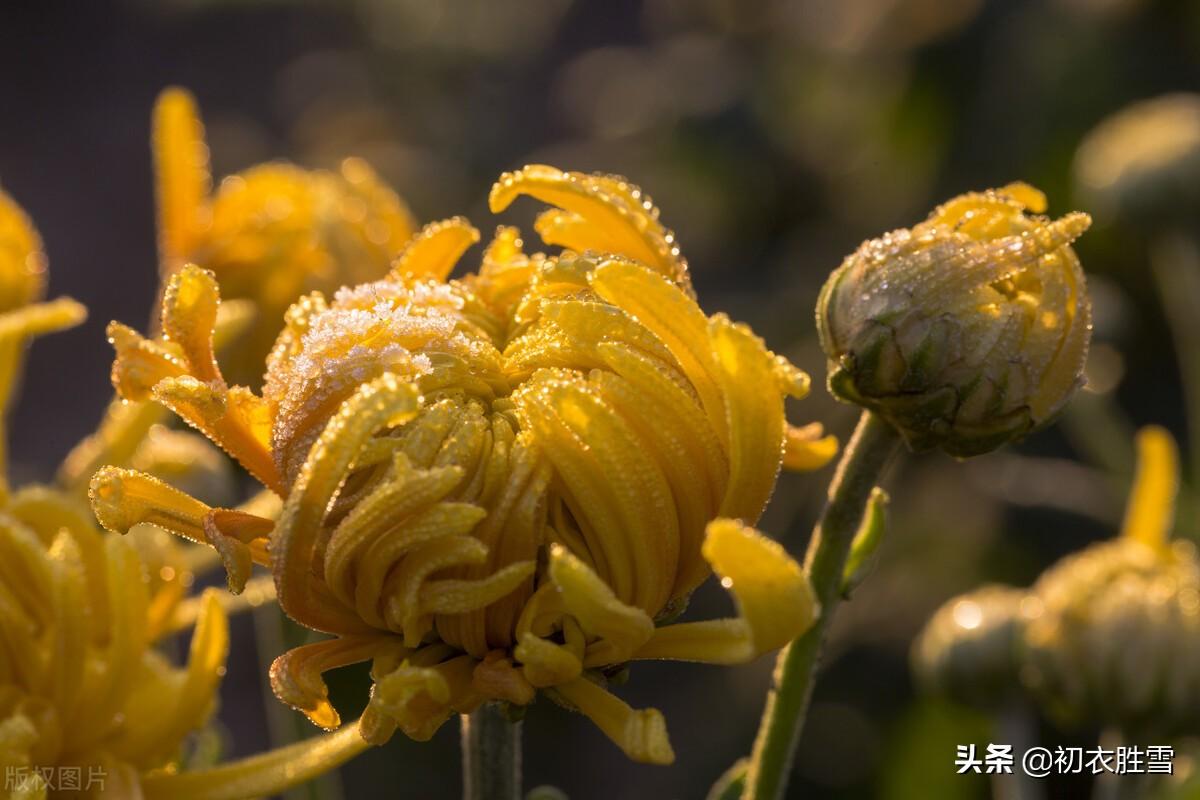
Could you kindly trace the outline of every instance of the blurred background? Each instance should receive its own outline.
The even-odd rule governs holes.
[[[1090,388],[1059,426],[1013,448],[960,465],[940,454],[911,458],[892,476],[893,526],[874,572],[840,611],[788,796],[811,798],[972,798],[989,796],[985,778],[954,775],[954,745],[995,741],[988,719],[925,697],[914,688],[907,661],[911,640],[934,609],[952,595],[989,580],[1026,585],[1059,556],[1115,533],[1127,487],[1133,427],[1160,422],[1184,442],[1189,434],[1177,352],[1182,320],[1165,312],[1152,267],[1161,218],[1155,213],[1105,216],[1075,164],[1080,143],[1099,122],[1135,101],[1200,88],[1200,4],[1186,0],[959,0],[609,0],[451,0],[18,2],[0,5],[0,184],[27,209],[42,233],[50,261],[50,295],[71,294],[92,310],[86,327],[37,341],[19,404],[12,425],[15,481],[47,478],[72,444],[92,429],[110,395],[104,325],[114,317],[140,327],[149,316],[157,280],[148,116],[158,91],[175,83],[195,92],[205,119],[216,177],[274,158],[327,168],[349,155],[363,156],[405,198],[421,222],[462,213],[488,231],[487,191],[499,172],[532,162],[626,174],[653,197],[689,259],[702,306],[743,320],[821,382],[826,371],[811,321],[816,293],[829,272],[865,238],[919,221],[935,203],[960,192],[1024,179],[1047,191],[1054,216],[1076,208],[1097,214],[1097,225],[1078,245],[1098,312]],[[539,700],[525,724],[527,786],[554,783],[574,798],[697,798],[751,744],[772,665],[769,658],[740,669],[637,663],[622,694],[633,706],[657,705],[667,718],[678,759],[669,769],[630,764],[589,722]],[[430,744],[396,740],[347,765],[338,777],[346,797],[454,798],[459,792],[457,725],[448,723]],[[246,755],[305,729],[263,689],[264,619],[239,618],[220,717],[230,752]],[[762,526],[801,555],[830,471],[784,477]],[[794,420],[820,419],[845,438],[855,415],[819,389],[791,412]],[[365,701],[366,672],[347,668],[336,677],[335,700],[349,719]],[[725,594],[708,584],[692,600],[696,618],[729,611]],[[1095,731],[1061,731],[1043,721],[1042,744],[1093,745]],[[1073,776],[1046,784],[1047,797],[1086,797],[1091,779]],[[1195,235],[1200,209],[1184,197],[1173,209]],[[521,204],[502,220],[529,228],[534,207]],[[1200,535],[1193,509],[1184,504],[1181,535]]]

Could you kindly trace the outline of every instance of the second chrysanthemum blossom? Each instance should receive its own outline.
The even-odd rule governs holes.
[[[693,298],[684,260],[647,197],[622,179],[531,167],[501,177],[490,198],[496,212],[524,193],[554,205],[535,225],[545,242],[567,248],[557,255],[525,254],[515,229],[500,228],[476,273],[451,281],[448,274],[479,233],[459,217],[429,226],[409,243],[386,280],[297,301],[269,360],[263,397],[225,383],[211,351],[218,287],[209,273],[188,267],[173,278],[164,297],[162,339],[146,340],[121,325],[110,330],[118,352],[113,381],[127,399],[156,398],[220,444],[285,501],[278,522],[200,504],[149,477],[118,469],[102,470],[93,482],[93,503],[103,524],[121,532],[137,522],[151,521],[219,549],[236,591],[256,561],[273,569],[281,605],[294,619],[337,637],[293,650],[276,661],[271,676],[276,693],[325,728],[339,724],[321,673],[370,659],[375,687],[359,728],[369,741],[384,742],[396,728],[425,740],[449,717],[496,699],[523,707],[541,690],[585,714],[634,759],[664,764],[674,758],[659,713],[632,710],[605,688],[607,677],[630,660],[666,658],[738,664],[784,644],[808,627],[815,612],[809,581],[781,547],[753,530],[782,468],[813,469],[831,458],[837,445],[816,426],[791,427],[784,417],[784,398],[804,396],[809,379],[740,324],[704,314]],[[714,570],[735,596],[738,618],[670,624],[697,585]]]
[[[1041,216],[1047,201],[1040,191],[1019,182],[997,190],[960,195],[935,209],[924,223],[865,242],[828,279],[817,306],[818,333],[831,363],[829,386],[838,397],[872,410],[896,428],[913,449],[939,447],[956,456],[978,455],[1020,437],[1052,420],[1081,384],[1091,331],[1091,308],[1081,265],[1070,244],[1090,226],[1089,215],[1075,212],[1053,221]]]

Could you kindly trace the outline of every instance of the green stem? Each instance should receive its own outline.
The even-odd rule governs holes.
[[[828,492],[828,500],[810,541],[805,567],[820,605],[820,614],[812,628],[785,648],[779,655],[772,689],[768,697],[747,776],[743,800],[775,800],[783,795],[811,695],[823,640],[839,600],[846,559],[872,490],[900,441],[898,434],[890,425],[870,412],[864,411],[853,436],[846,447]]]
[[[1022,703],[1012,703],[998,714],[996,736],[999,742],[1012,745],[1012,749],[1018,762],[1013,771],[1009,773],[1000,772],[993,776],[993,800],[1043,800],[1044,793],[1038,780],[1027,775],[1019,766],[1019,758],[1036,743],[1036,723],[1031,710]]]
[[[463,800],[517,800],[521,793],[521,724],[508,721],[499,703],[486,703],[474,712],[461,718],[462,765],[463,773]]]

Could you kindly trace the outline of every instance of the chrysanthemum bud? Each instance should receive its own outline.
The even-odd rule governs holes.
[[[1098,544],[1065,559],[1042,576],[1034,588],[1037,604],[1026,626],[1027,681],[1055,715],[1069,721],[1094,721],[1134,730],[1152,729],[1164,733],[1200,731],[1200,563],[1191,542],[1178,541],[1167,547],[1154,547],[1126,537]]]
[[[1056,220],[1024,213],[1044,211],[1045,196],[1025,184],[1013,184],[1002,189],[959,196],[937,208],[924,223],[863,243],[831,276],[818,299],[817,320],[822,346],[830,360],[829,388],[837,397],[875,411],[897,428],[914,450],[938,447],[959,458],[983,453],[1021,437],[1051,420],[1078,388],[1090,338],[1090,305],[1080,264],[1070,245],[1091,223],[1087,214],[1073,213]]]
[[[1170,434],[1158,427],[1143,428],[1137,437],[1138,467],[1120,538],[1095,545],[1068,557],[1043,574],[1035,586],[1024,629],[1026,683],[1043,699],[1049,711],[1067,721],[1092,720],[1130,730],[1160,734],[1200,732],[1200,560],[1191,541],[1169,541],[1178,482],[1178,454]]]
[[[995,708],[1013,696],[1019,687],[1018,651],[1020,610],[1027,593],[1014,587],[992,584],[953,598],[941,607],[928,622],[913,647],[912,660],[914,674],[928,690],[944,695],[957,702],[977,708]]]

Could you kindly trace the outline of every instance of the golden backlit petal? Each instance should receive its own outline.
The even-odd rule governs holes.
[[[812,471],[822,468],[836,456],[839,445],[837,437],[833,435],[823,435],[823,427],[821,423],[812,423],[802,427],[788,425],[786,431],[782,466],[789,471]]]
[[[149,475],[117,467],[108,466],[99,470],[90,482],[89,496],[93,510],[101,526],[120,535],[139,523],[150,523],[198,543],[205,543],[204,518],[212,510],[209,506]]]
[[[480,233],[463,216],[427,224],[411,239],[393,263],[389,277],[394,280],[410,275],[439,280],[446,280],[465,251],[480,240]]]
[[[160,264],[163,276],[170,274],[182,266],[193,254],[207,222],[207,205],[211,182],[204,130],[193,96],[182,88],[170,87],[160,94],[153,110],[152,135],[158,214]]]
[[[732,323],[722,315],[716,315],[709,324],[709,332],[716,361],[718,381],[725,398],[730,440],[730,478],[720,508],[720,515],[742,519],[751,524],[757,521],[773,491],[782,461],[786,425],[782,398],[778,397],[773,368],[773,358],[760,339],[744,326]]]
[[[282,495],[283,485],[271,452],[269,410],[265,402],[244,387],[225,388],[218,384],[205,383],[189,375],[163,379],[155,386],[152,395],[154,399],[173,411],[187,423],[198,430],[232,456],[264,485]]]
[[[733,594],[739,613],[737,619],[667,625],[656,630],[649,642],[636,653],[637,659],[675,659],[727,664],[747,661],[786,644],[809,628],[816,618],[817,603],[808,580],[800,567],[780,545],[736,520],[718,519],[708,525],[703,551],[725,588]]]
[[[281,606],[294,618],[313,628],[332,633],[362,633],[367,626],[353,611],[338,600],[323,583],[316,582],[313,575],[316,544],[328,509],[340,490],[348,468],[365,442],[381,428],[400,424],[414,417],[420,408],[421,397],[415,386],[389,373],[360,387],[339,409],[329,421],[311,451],[284,505],[271,538],[273,568]]]
[[[544,211],[535,219],[534,228],[545,244],[557,246],[580,253],[622,253],[624,246],[622,240],[603,227],[594,224],[579,214],[555,208]]]
[[[565,218],[556,226],[540,220],[540,225],[558,240],[556,244],[581,252],[596,244],[612,243],[609,252],[631,258],[676,281],[687,282],[686,264],[681,257],[673,235],[658,221],[658,211],[638,189],[621,178],[562,171],[546,165],[529,165],[518,171],[503,174],[493,187],[489,197],[489,206],[494,214],[506,209],[519,195],[526,194],[578,216],[587,225]],[[598,229],[598,234],[589,230],[589,226]]]
[[[279,700],[305,714],[314,724],[327,730],[336,729],[340,724],[340,717],[328,699],[328,687],[322,676],[324,672],[368,660],[374,657],[381,647],[381,637],[370,636],[358,637],[351,636],[325,640],[293,648],[275,659],[271,665],[269,674],[272,690]]]
[[[116,352],[111,372],[111,380],[114,388],[122,399],[133,402],[143,402],[151,399],[154,387],[162,380],[185,375],[189,368],[176,347],[146,339],[129,327],[117,322],[111,322],[107,329],[108,340]]]
[[[168,280],[162,301],[161,322],[164,336],[179,347],[189,366],[189,374],[201,381],[224,385],[215,356],[213,338],[220,302],[219,288],[214,273],[188,264]]]
[[[708,331],[708,320],[695,301],[669,281],[638,264],[613,260],[602,264],[588,276],[593,290],[604,299],[633,316],[665,345],[677,361],[684,374],[696,389],[707,416],[723,445],[728,443],[728,425],[723,398],[714,373],[716,366]]]
[[[609,587],[590,568],[560,545],[551,545],[549,578],[560,590],[566,612],[576,619],[585,632],[599,641],[589,646],[585,666],[616,664],[626,661],[653,635],[654,627],[652,620],[644,611],[621,602]]]
[[[1169,538],[1174,520],[1176,498],[1179,490],[1179,457],[1176,443],[1167,430],[1158,426],[1146,426],[1139,431],[1136,438],[1137,467],[1120,535],[1156,548],[1164,547]]]
[[[732,592],[739,608],[739,615],[748,623],[754,638],[754,644],[759,653],[781,647],[809,628],[817,616],[817,603],[810,584],[802,569],[779,544],[750,527],[731,519],[718,519],[709,524],[703,549],[704,554],[725,587]]]
[[[635,710],[597,684],[587,678],[579,678],[571,682],[555,687],[554,691],[588,718],[631,759],[644,763],[666,765],[674,762],[674,754],[668,738],[665,721],[657,709]]]
[[[179,772],[156,771],[142,777],[141,786],[145,800],[242,800],[249,797],[263,797],[277,795],[335,769],[370,746],[360,735],[358,723],[349,723],[338,731],[250,757],[228,762],[217,767]]]

